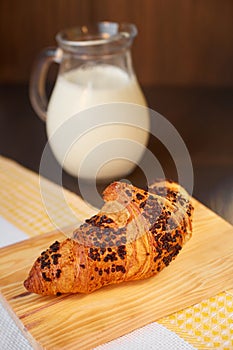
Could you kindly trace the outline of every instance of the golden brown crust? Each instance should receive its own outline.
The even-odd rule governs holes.
[[[89,293],[106,285],[127,281],[147,278],[156,274],[166,266],[176,257],[183,245],[191,236],[191,220],[193,208],[187,192],[176,183],[162,180],[154,184],[146,191],[122,182],[114,182],[107,187],[103,194],[105,204],[99,213],[88,219],[74,233],[72,239],[68,239],[60,243],[56,242],[43,252],[33,265],[28,278],[24,283],[27,290],[44,295],[53,295],[63,293]]]

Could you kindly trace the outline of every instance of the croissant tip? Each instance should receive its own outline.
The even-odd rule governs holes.
[[[23,284],[26,290],[30,292],[34,292],[33,288],[33,284],[31,280],[30,275],[24,282]]]
[[[29,279],[27,278],[24,282],[23,284],[26,289],[28,290],[29,286]]]

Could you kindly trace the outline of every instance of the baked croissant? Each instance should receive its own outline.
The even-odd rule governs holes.
[[[111,284],[148,278],[158,273],[176,257],[185,242],[191,237],[193,208],[187,193],[182,187],[173,182],[164,180],[154,184],[146,191],[123,182],[114,182],[105,189],[103,196],[105,203],[99,213],[88,219],[73,233],[73,237],[60,242],[57,241],[41,254],[34,264],[24,285],[28,291],[44,295],[59,295],[63,293],[89,293],[102,287]]]

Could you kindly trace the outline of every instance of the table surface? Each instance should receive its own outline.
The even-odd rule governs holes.
[[[233,120],[232,116],[233,106],[233,88],[195,88],[173,87],[147,87],[143,89],[148,102],[149,107],[164,115],[177,129],[187,146],[192,160],[194,172],[194,186],[193,195],[199,200],[233,224],[233,143],[232,138]],[[38,172],[41,158],[47,139],[44,123],[37,117],[30,104],[27,85],[0,85],[0,119],[1,125],[0,150],[2,155],[13,159],[31,170]],[[166,177],[173,177],[174,170],[168,160],[166,151],[162,145],[153,141],[148,145],[164,167]],[[79,194],[79,190],[76,179],[63,172],[63,186]],[[135,180],[141,179],[141,175],[136,170]],[[55,181],[49,173],[44,175]]]

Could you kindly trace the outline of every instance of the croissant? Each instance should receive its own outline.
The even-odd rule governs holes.
[[[193,208],[188,194],[182,187],[172,181],[162,180],[155,183],[146,190],[142,190],[124,182],[115,182],[109,185],[103,192],[103,198],[105,203],[99,213],[86,220],[80,227],[73,232],[73,236],[61,242],[56,241],[48,249],[42,253],[35,262],[24,285],[28,291],[44,295],[59,295],[63,293],[90,293],[104,286],[117,283],[148,278],[155,275],[171,262],[177,255],[186,241],[191,237]]]

